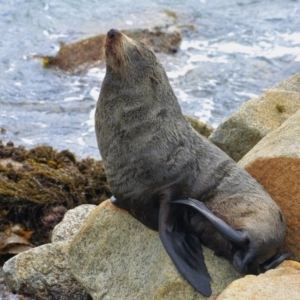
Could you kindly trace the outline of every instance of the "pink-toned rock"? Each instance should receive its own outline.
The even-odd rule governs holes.
[[[294,253],[294,259],[300,262],[300,169],[300,110],[291,117],[279,127],[265,137],[237,163],[244,168],[266,189],[281,208],[286,217],[287,227],[287,233],[283,248],[284,251],[290,251]]]
[[[293,261],[285,261],[277,268],[257,276],[251,275],[246,276],[231,283],[219,296],[216,300],[265,300],[269,299],[276,300],[300,300],[300,263]]]

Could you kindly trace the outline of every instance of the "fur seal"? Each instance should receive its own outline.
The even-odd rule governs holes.
[[[158,230],[163,245],[180,272],[195,289],[207,297],[211,295],[210,277],[204,262],[201,244],[213,249],[217,255],[221,255],[230,260],[239,272],[256,274],[276,266],[292,254],[279,252],[285,235],[285,219],[282,212],[266,191],[247,172],[241,168],[221,150],[193,130],[183,115],[179,104],[170,85],[165,71],[153,52],[142,43],[129,38],[118,30],[112,29],[107,32],[104,47],[106,62],[106,74],[103,81],[95,115],[95,126],[98,145],[105,167],[107,178],[114,196],[111,200],[115,205],[126,210],[135,218],[151,229]]]

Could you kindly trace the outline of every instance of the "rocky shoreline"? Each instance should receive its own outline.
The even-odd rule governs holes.
[[[16,255],[4,264],[5,282],[12,291],[38,299],[104,299],[120,299],[120,295],[125,299],[205,299],[200,294],[196,293],[180,275],[166,254],[159,240],[158,234],[144,227],[125,212],[114,207],[107,200],[97,207],[98,202],[91,196],[92,204],[79,205],[74,209],[69,210],[62,221],[53,230],[51,242]],[[283,249],[294,253],[293,260],[286,261],[276,268],[258,276],[249,275],[242,278],[226,260],[215,256],[210,249],[204,249],[205,259],[210,273],[214,279],[212,299],[283,299],[282,294],[287,299],[300,299],[300,189],[299,183],[300,165],[300,74],[297,74],[264,93],[261,97],[248,101],[232,116],[217,128],[208,138],[231,156],[267,189],[273,198],[280,206],[287,218],[287,234]],[[61,169],[57,166],[63,163],[53,156],[43,160],[44,168]],[[0,159],[2,186],[3,184],[3,160],[11,170],[21,166],[8,159],[15,150],[6,157]],[[76,165],[68,153],[68,160],[62,168]],[[28,161],[34,156],[28,156],[25,170],[29,170]],[[5,199],[2,193],[0,203]],[[4,288],[1,297],[7,292]],[[27,299],[21,298],[3,298],[6,299]],[[98,182],[96,176],[94,186]],[[106,199],[110,193],[104,194]]]
[[[113,207],[107,200],[111,195],[102,162],[89,158],[79,161],[70,150],[59,151],[47,146],[39,146],[29,150],[21,146],[17,147],[11,142],[4,145],[0,140],[0,267],[4,262],[4,273],[0,268],[0,299],[31,299],[24,296],[12,295],[5,284],[13,291],[37,299],[107,299],[120,299],[120,295],[126,299],[203,299],[185,282],[163,250],[157,234],[142,226],[125,213]],[[272,300],[285,291],[288,299],[300,299],[300,188],[299,184],[300,164],[300,74],[297,74],[264,92],[261,96],[247,101],[230,117],[214,130],[196,119],[186,116],[194,128],[223,150],[262,184],[280,206],[287,218],[287,236],[282,250],[294,252],[293,261],[287,261],[277,268],[259,276],[242,278],[225,259],[214,256],[210,249],[205,249],[206,264],[214,279],[212,300],[221,294],[217,299],[253,299],[267,297],[252,293],[266,285],[265,280],[271,283],[281,279],[268,290]],[[55,57],[42,56],[44,67],[55,67],[71,73],[86,70],[101,60],[99,48],[104,35],[99,35],[70,45],[63,45]],[[176,26],[176,15],[169,13],[169,23],[164,27],[126,31],[128,35],[141,40],[158,52],[172,53],[177,51],[181,41],[181,32]],[[5,134],[5,128],[1,128],[1,133]]]

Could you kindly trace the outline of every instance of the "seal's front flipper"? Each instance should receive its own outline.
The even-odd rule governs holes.
[[[186,209],[183,213],[179,206],[173,206],[165,200],[160,207],[159,216],[159,234],[162,242],[167,252],[180,272],[191,285],[199,292],[205,296],[210,296],[212,292],[210,284],[211,279],[208,273],[203,257],[201,244],[198,238],[191,230],[187,228],[185,221],[187,214]]]
[[[192,207],[202,214],[207,220],[211,222],[211,223],[225,239],[230,241],[238,245],[240,245],[244,244],[248,242],[248,238],[246,233],[244,231],[236,230],[231,227],[225,222],[214,214],[214,213],[209,210],[203,202],[193,199],[189,198],[188,200],[184,199],[185,200],[176,200],[168,203],[183,204],[184,204]]]
[[[110,201],[112,204],[117,206],[118,204],[118,202],[116,198],[112,195],[110,199]]]

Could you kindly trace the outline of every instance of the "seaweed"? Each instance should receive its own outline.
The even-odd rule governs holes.
[[[49,146],[39,146],[27,151],[24,146],[15,147],[13,143],[9,142],[4,146],[0,140],[0,232],[3,232],[15,224],[20,224],[27,231],[33,231],[29,241],[35,245],[39,245],[48,242],[54,226],[61,221],[66,211],[79,205],[88,203],[97,205],[111,196],[110,188],[107,181],[104,168],[102,161],[98,161],[91,158],[78,161],[73,153],[68,150],[58,151]]]

